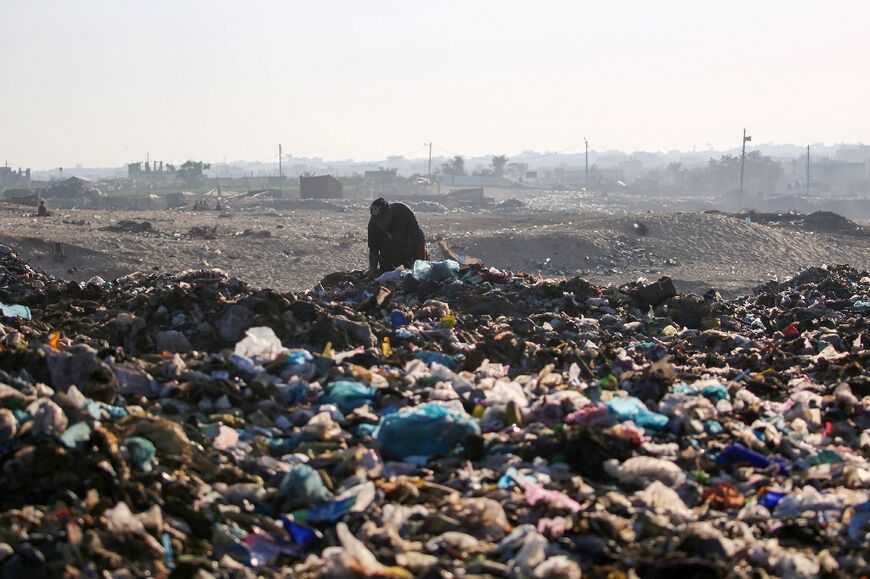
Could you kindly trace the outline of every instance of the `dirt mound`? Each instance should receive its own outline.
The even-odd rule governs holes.
[[[114,225],[107,226],[102,228],[103,231],[134,233],[152,233],[156,231],[151,223],[147,221],[125,220],[121,220]]]
[[[813,231],[832,233],[854,234],[857,233],[866,234],[865,229],[847,218],[836,213],[828,211],[819,211],[814,213],[804,216],[802,220],[804,227]]]

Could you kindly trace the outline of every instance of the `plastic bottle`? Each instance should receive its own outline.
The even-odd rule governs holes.
[[[773,491],[763,486],[760,490],[757,500],[758,504],[762,505],[772,512],[779,502],[789,494],[781,491]]]
[[[716,459],[716,462],[720,464],[748,464],[753,467],[761,469],[765,469],[773,464],[777,464],[781,473],[785,474],[788,470],[788,465],[783,459],[771,459],[740,444],[732,444],[724,449]]]

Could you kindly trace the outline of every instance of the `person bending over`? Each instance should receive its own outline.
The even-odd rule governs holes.
[[[411,267],[415,260],[424,260],[428,258],[425,246],[425,238],[413,211],[404,202],[389,203],[382,198],[373,201],[370,207],[371,216],[368,227],[369,267],[369,278],[373,279],[382,273],[393,270],[399,266]]]

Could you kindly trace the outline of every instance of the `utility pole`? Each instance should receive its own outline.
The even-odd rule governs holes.
[[[810,193],[810,145],[807,145],[806,169],[806,190],[808,196]]]
[[[428,164],[427,177],[429,180],[431,186],[431,171],[432,149],[432,144],[431,140],[428,144],[429,151],[428,160]]]
[[[282,154],[282,146],[280,143],[278,146],[279,156],[278,154],[279,166],[279,177],[283,179],[283,175]]]
[[[740,182],[740,203],[742,206],[744,191],[744,177],[745,155],[746,142],[751,141],[751,136],[747,136],[745,127],[743,132],[742,149],[741,159]]]
[[[588,141],[584,136],[585,150],[585,188],[588,193],[589,187],[589,154]]]

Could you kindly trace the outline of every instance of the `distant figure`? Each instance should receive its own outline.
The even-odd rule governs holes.
[[[221,203],[219,199],[216,204],[215,209],[217,211],[222,211],[223,209],[223,208]]]
[[[373,201],[370,207],[371,216],[368,226],[369,263],[369,278],[373,279],[381,273],[392,270],[401,265],[410,268],[415,260],[424,260],[428,258],[425,246],[425,237],[412,210],[404,203],[389,203],[382,198]]]
[[[37,215],[39,217],[50,217],[51,213],[47,210],[44,200],[40,200],[38,208]]]

